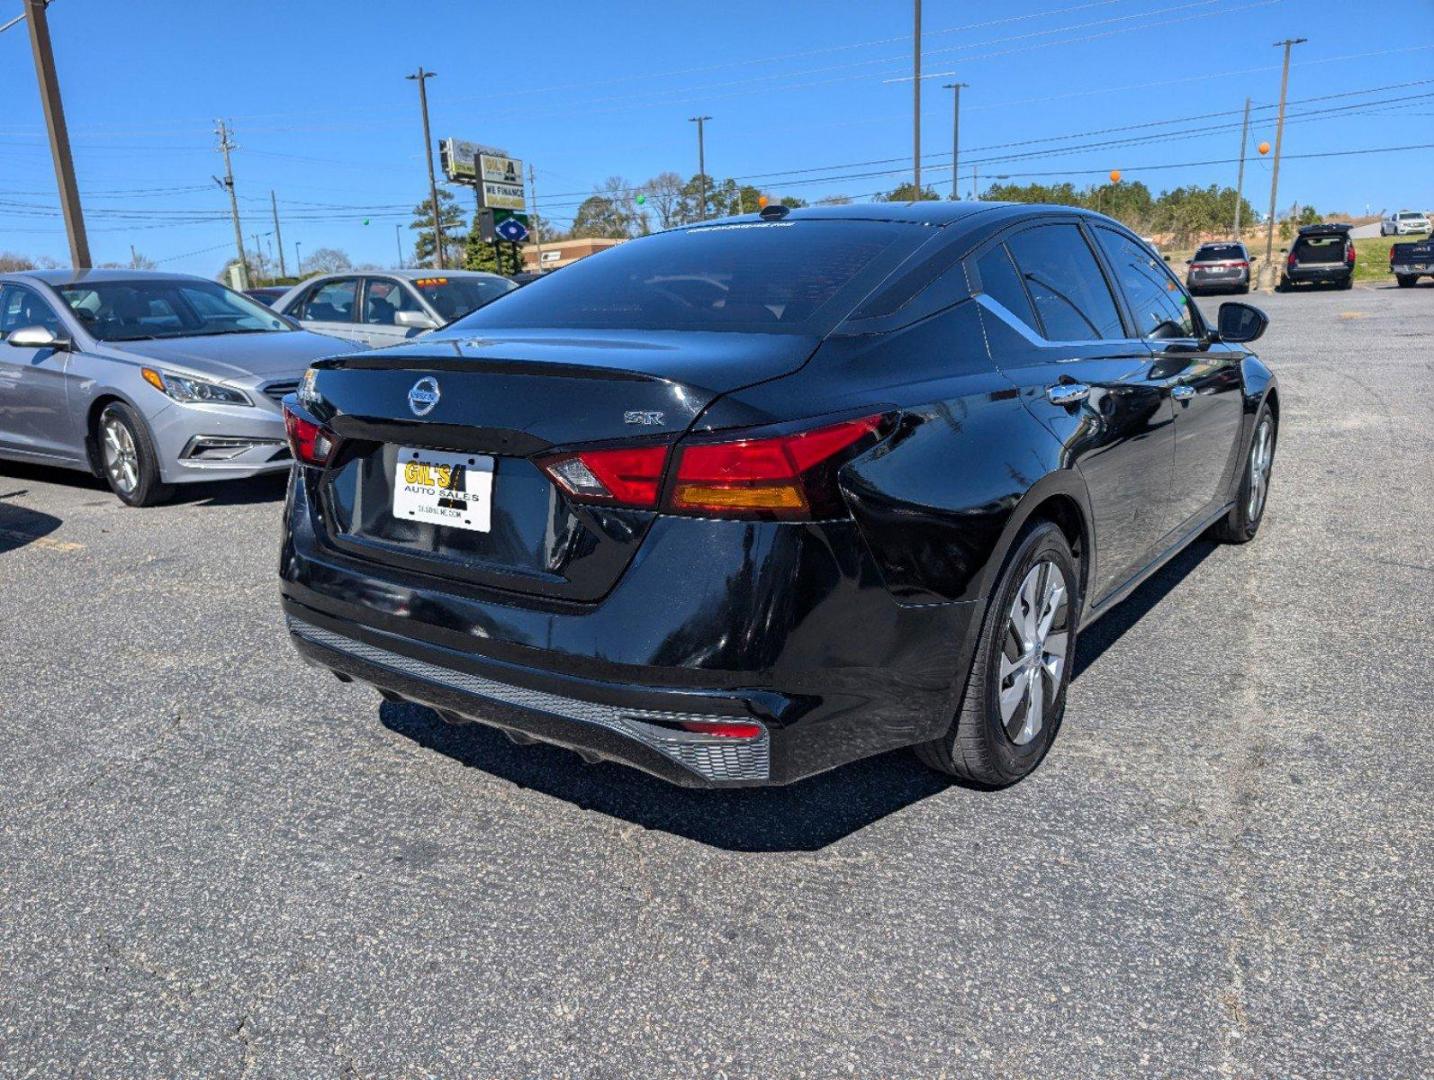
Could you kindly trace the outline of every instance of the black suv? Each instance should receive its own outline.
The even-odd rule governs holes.
[[[1347,224],[1316,224],[1302,227],[1287,256],[1285,269],[1279,282],[1282,290],[1299,283],[1332,284],[1341,289],[1347,289],[1352,286],[1356,257],[1354,244],[1349,236],[1351,226]]]

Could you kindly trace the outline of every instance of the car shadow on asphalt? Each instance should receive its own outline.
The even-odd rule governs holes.
[[[545,745],[519,746],[495,729],[479,724],[451,725],[423,706],[384,702],[379,719],[389,729],[430,750],[514,784],[649,829],[662,831],[725,850],[744,852],[817,851],[889,815],[953,787],[966,789],[977,799],[999,799],[930,770],[905,750],[887,752],[784,787],[714,790],[680,788],[629,767],[610,763],[587,765],[573,752]],[[1080,635],[1072,678],[1082,674],[1219,546],[1200,539],[1165,566],[1126,600]]]
[[[52,515],[14,504],[6,500],[28,493],[25,488],[13,489],[7,483],[0,490],[0,555],[15,550],[42,539],[57,530],[63,523],[61,519]]]
[[[284,497],[288,471],[281,471],[245,479],[176,485],[172,496],[165,505],[234,506],[276,501]],[[28,480],[46,484],[105,493],[114,500],[116,506],[121,505],[104,480],[84,471],[4,461],[0,466],[0,485],[7,479],[17,481]]]

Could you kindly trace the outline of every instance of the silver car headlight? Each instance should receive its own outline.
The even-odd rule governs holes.
[[[164,372],[145,367],[141,373],[145,380],[174,400],[183,403],[207,403],[251,406],[252,402],[246,394],[239,389],[200,379]]]

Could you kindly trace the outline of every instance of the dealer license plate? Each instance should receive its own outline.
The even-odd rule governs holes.
[[[494,480],[494,460],[491,456],[444,452],[400,447],[395,468],[392,515],[402,520],[417,521],[480,532],[489,532],[491,527],[491,505]]]

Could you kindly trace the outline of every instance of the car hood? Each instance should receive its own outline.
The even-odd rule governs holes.
[[[182,369],[186,373],[229,380],[242,380],[249,375],[262,379],[299,375],[316,359],[363,350],[357,344],[306,331],[218,335],[125,342],[101,342],[91,351],[129,361],[150,361],[162,367]]]

